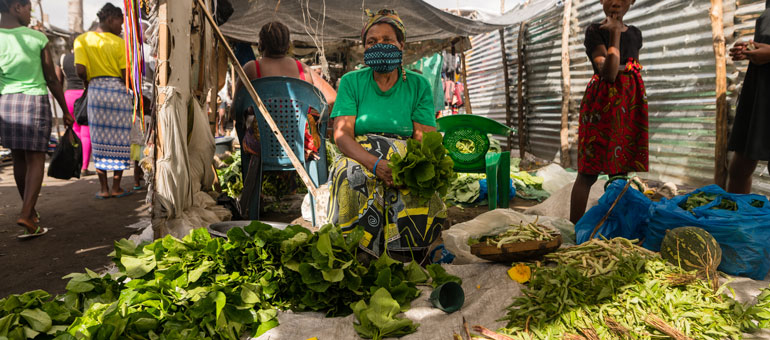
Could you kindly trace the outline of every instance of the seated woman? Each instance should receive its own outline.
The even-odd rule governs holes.
[[[259,50],[261,58],[246,63],[243,68],[250,80],[273,76],[283,76],[297,78],[308,82],[321,90],[328,104],[333,105],[337,94],[330,85],[303,63],[289,56],[291,42],[289,28],[282,23],[277,21],[265,24],[261,29],[259,35]],[[319,139],[316,122],[320,118],[318,112],[311,110],[308,120],[308,127],[305,140],[305,160],[317,157]]]
[[[406,34],[403,23],[395,11],[383,10],[373,15],[367,11],[370,19],[362,31],[362,39],[365,47],[364,60],[369,67],[343,75],[339,86],[337,100],[331,115],[334,119],[334,139],[342,154],[333,163],[331,171],[330,221],[349,231],[361,225],[366,233],[360,245],[366,254],[377,258],[387,249],[387,254],[396,260],[425,262],[430,244],[438,237],[447,215],[446,206],[437,194],[425,205],[421,205],[407,193],[392,187],[393,181],[388,162],[394,152],[405,154],[407,137],[421,140],[424,132],[436,130],[432,90],[427,79],[402,67],[402,54]]]

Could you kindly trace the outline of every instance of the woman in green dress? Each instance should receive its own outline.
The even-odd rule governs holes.
[[[423,133],[436,130],[432,90],[427,80],[420,75],[403,68],[402,59],[406,33],[403,23],[394,10],[381,10],[375,14],[368,13],[370,19],[360,34],[365,48],[364,61],[369,67],[343,75],[338,90],[337,99],[331,116],[334,120],[334,139],[342,154],[333,161],[331,173],[330,222],[337,224],[346,232],[358,226],[363,227],[365,234],[359,246],[369,258],[381,256],[385,250],[392,258],[404,261],[414,260],[425,262],[430,245],[439,235],[447,215],[446,206],[437,194],[425,204],[420,204],[406,192],[393,187],[393,181],[388,162],[394,152],[404,155],[406,148],[406,138],[421,140]]]

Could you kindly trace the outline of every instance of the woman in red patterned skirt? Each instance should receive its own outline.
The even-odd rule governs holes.
[[[625,175],[629,172],[646,172],[648,168],[648,109],[644,84],[640,72],[642,68],[638,61],[639,50],[642,46],[642,33],[637,27],[624,25],[623,18],[635,0],[601,0],[606,17],[602,22],[589,25],[586,31],[585,43],[586,51],[592,62],[594,75],[587,87],[580,109],[580,121],[578,139],[578,176],[572,190],[570,220],[575,224],[584,214],[591,186],[595,183],[599,174],[618,175]]]

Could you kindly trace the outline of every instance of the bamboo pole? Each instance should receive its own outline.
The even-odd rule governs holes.
[[[566,168],[570,166],[569,141],[569,136],[568,132],[570,91],[570,84],[571,80],[570,71],[569,43],[571,12],[572,0],[566,0],[564,3],[564,10],[562,28],[561,54],[562,74],[562,92],[561,125],[560,137],[561,147],[561,165]]]
[[[301,161],[297,157],[281,133],[264,104],[255,90],[242,67],[238,62],[236,56],[220,30],[208,9],[203,6],[202,0],[197,0],[197,3],[201,6],[206,17],[220,41],[226,48],[229,56],[241,81],[256,104],[261,114],[268,124],[271,130],[285,151],[309,192],[314,197],[318,198],[317,190],[310,177],[302,165]]]
[[[504,85],[506,120],[506,125],[510,127],[513,123],[510,92],[510,81],[508,64],[508,60],[506,52],[505,35],[505,29],[500,29],[499,32],[501,48],[502,60],[504,76]],[[508,150],[512,150],[513,137],[510,132],[507,137],[507,144]]]
[[[728,136],[727,125],[728,111],[726,96],[727,85],[726,72],[726,49],[723,25],[723,0],[711,0],[711,5],[710,16],[712,27],[713,46],[716,62],[716,135],[715,158],[715,167],[714,180],[716,184],[724,188],[726,187],[727,177],[727,144]]]
[[[524,112],[525,108],[524,104],[523,85],[524,59],[525,61],[524,48],[524,37],[526,33],[527,21],[525,21],[520,24],[517,44],[518,62],[518,71],[517,94],[518,116],[518,133],[519,145],[520,159],[524,159],[526,146],[525,121]]]
[[[472,114],[472,109],[470,101],[469,92],[467,81],[467,73],[466,60],[464,51],[461,52],[462,70],[462,75],[464,90],[464,95],[465,101],[464,99],[466,114]]]

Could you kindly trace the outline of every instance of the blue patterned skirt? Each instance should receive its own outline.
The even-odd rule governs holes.
[[[100,170],[109,171],[122,171],[130,168],[130,132],[132,127],[133,97],[126,87],[124,82],[120,78],[108,77],[91,78],[88,89],[88,124],[90,129],[95,167]]]

